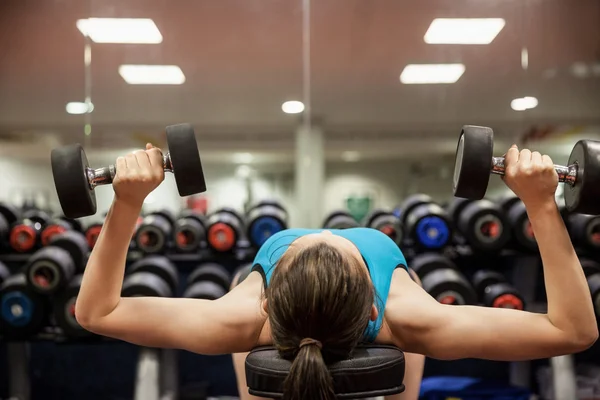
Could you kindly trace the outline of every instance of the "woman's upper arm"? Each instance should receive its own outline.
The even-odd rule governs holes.
[[[250,282],[245,281],[223,297],[214,301],[182,298],[137,297],[131,298],[122,298],[115,310],[91,327],[85,327],[99,334],[143,346],[182,349],[201,354],[220,354],[250,351],[256,343],[267,318],[261,308],[260,297],[255,294]]]

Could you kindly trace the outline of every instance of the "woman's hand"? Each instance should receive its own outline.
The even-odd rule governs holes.
[[[136,207],[141,207],[144,200],[164,179],[163,156],[161,150],[148,143],[145,150],[138,150],[123,157],[118,158],[116,164],[116,175],[113,181],[113,186],[117,200],[125,202]]]
[[[503,180],[507,185],[523,202],[528,209],[533,209],[539,206],[551,203],[555,204],[555,193],[558,182],[558,177],[552,159],[547,155],[542,155],[538,152],[532,152],[526,148],[520,151],[514,144],[505,155],[505,173]]]

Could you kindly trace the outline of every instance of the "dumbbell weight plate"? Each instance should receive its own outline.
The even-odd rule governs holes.
[[[171,289],[168,283],[159,276],[155,274],[147,272],[138,272],[126,276],[123,283],[122,292],[122,297],[173,297],[174,294]]]
[[[577,175],[575,185],[567,184],[564,185],[564,191],[565,205],[569,212],[576,213],[596,215],[600,214],[600,203],[598,200],[600,196],[600,142],[587,140],[579,140],[573,148],[568,161],[568,165],[572,165],[577,164]]]
[[[478,270],[473,276],[472,281],[473,287],[477,293],[478,297],[482,299],[485,292],[486,287],[497,283],[501,283],[506,282],[506,278],[500,273],[495,271],[487,270]]]
[[[95,245],[101,232],[103,225],[102,223],[92,223],[86,227],[85,236],[88,243],[89,248],[92,249]]]
[[[230,208],[223,208],[214,212],[208,219],[208,223],[209,227],[207,236],[209,245],[216,251],[221,252],[226,252],[232,250],[240,238],[243,230],[243,220],[239,213]]]
[[[416,273],[421,280],[427,275],[434,271],[438,269],[457,269],[455,264],[449,259],[440,254],[432,253],[423,253],[414,258],[410,264],[410,268]]]
[[[204,216],[187,209],[181,214],[179,219],[175,222],[174,232],[175,244],[179,251],[194,251],[198,249],[202,243],[206,241],[206,226],[207,222]]]
[[[209,300],[215,300],[225,295],[227,291],[223,289],[223,287],[211,281],[201,281],[193,284],[186,289],[183,295],[184,298],[189,298]]]
[[[46,295],[52,294],[60,291],[65,287],[75,274],[76,268],[72,258],[68,251],[58,247],[51,246],[43,248],[30,257],[25,265],[24,270],[27,278],[27,282],[32,291]]]
[[[451,219],[455,227],[458,227],[458,222],[463,211],[466,206],[470,204],[473,200],[462,198],[453,198],[445,209],[447,213]]]
[[[174,217],[168,211],[156,211],[145,216],[136,231],[135,236],[135,242],[138,248],[147,254],[154,254],[162,252],[165,248],[169,239],[172,235],[174,222]]]
[[[477,303],[477,298],[473,289],[465,277],[461,273],[454,269],[444,268],[446,269],[437,269],[426,275],[422,279],[423,288],[427,292],[439,302],[443,304],[454,305],[473,305]]]
[[[75,337],[79,338],[95,336],[92,333],[80,326],[76,319],[75,312],[75,305],[80,288],[83,275],[76,275],[71,281],[66,289],[55,296],[53,300],[53,313],[57,326],[61,328],[64,334],[69,337]]]
[[[347,229],[359,227],[360,225],[351,215],[348,211],[338,210],[332,212],[328,214],[323,223],[323,229]]]
[[[524,310],[524,301],[523,299],[513,286],[507,283],[497,283],[486,287],[484,291],[483,302],[485,306],[496,308],[504,308],[520,310]]]
[[[597,317],[600,317],[600,273],[597,272],[588,276],[587,279],[588,285],[590,290],[593,303],[595,312]]]
[[[151,273],[158,276],[169,285],[171,292],[176,293],[179,285],[179,278],[178,271],[174,264],[166,257],[154,255],[155,256],[147,256],[137,261],[130,266],[127,271],[128,274],[134,274],[142,272]]]
[[[282,205],[280,202],[273,200],[262,200],[251,207],[247,210],[247,214],[248,214],[255,209],[265,207],[274,207],[280,210],[285,213],[285,218],[287,221],[288,215],[287,210]]]
[[[166,134],[169,152],[177,186],[180,196],[187,196],[206,191],[206,184],[194,130],[190,124],[179,124],[166,127]]]
[[[364,217],[364,218],[362,222],[362,226],[370,228],[372,228],[373,221],[377,218],[383,215],[387,215],[391,213],[382,209],[375,209],[371,211]]]
[[[256,207],[250,210],[247,214],[247,224],[248,236],[253,246],[257,247],[261,246],[273,235],[287,228],[287,213],[282,208],[265,204],[260,207]]]
[[[487,127],[473,126],[464,126],[462,129],[456,151],[455,164],[453,179],[453,190],[454,196],[476,200],[483,198],[487,189],[492,166],[493,150],[493,130]]]
[[[198,282],[207,281],[213,282],[223,288],[223,290],[228,291],[231,283],[231,277],[228,271],[221,265],[214,263],[208,263],[199,266],[189,274],[187,281],[187,286],[189,287]]]
[[[438,249],[442,248],[448,244],[452,238],[452,234],[449,222],[446,217],[443,209],[436,204],[433,203],[429,204],[423,204],[411,210],[406,219],[406,230],[408,235],[413,238],[418,246],[427,249]]]
[[[469,203],[463,210],[459,217],[457,226],[466,239],[469,244],[476,250],[494,252],[502,250],[510,240],[510,230],[508,222],[501,208],[495,204],[487,200],[479,200]]]
[[[400,244],[403,239],[403,231],[399,218],[392,214],[382,214],[374,219],[371,224],[371,228],[378,230],[386,235],[392,239],[395,243]]]
[[[0,285],[2,285],[5,280],[10,276],[10,270],[6,267],[4,263],[0,262]]]
[[[421,205],[433,203],[433,199],[429,196],[425,194],[416,194],[408,197],[404,200],[400,206],[400,220],[402,226],[406,227],[407,219],[413,209]]]
[[[574,244],[582,246],[590,250],[595,251],[600,250],[600,216],[596,216],[581,214],[570,214],[567,218],[570,233],[573,240]]]
[[[87,256],[89,252],[89,246],[87,240],[83,234],[77,231],[72,230],[56,235],[50,240],[49,245],[61,248],[67,251],[71,256],[77,272],[82,272],[85,268]]]
[[[534,235],[533,229],[529,220],[525,205],[520,201],[513,204],[508,213],[507,218],[512,228],[514,236],[519,245],[528,250],[533,251],[538,250],[537,242]]]
[[[32,335],[40,331],[43,327],[46,320],[48,305],[44,297],[32,291],[28,288],[24,274],[11,275],[0,287],[0,334],[9,338],[21,339],[27,336]]]
[[[13,224],[20,219],[20,214],[16,208],[7,204],[3,203],[0,203],[0,215],[2,215],[5,219],[8,224],[11,225]]]

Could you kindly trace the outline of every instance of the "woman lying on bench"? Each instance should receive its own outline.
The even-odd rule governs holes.
[[[273,236],[259,251],[252,272],[228,294],[215,301],[175,298],[120,298],[126,257],[134,227],[145,197],[161,183],[164,177],[161,152],[149,145],[145,151],[138,151],[118,160],[117,175],[113,183],[115,198],[87,266],[76,305],[76,315],[80,324],[90,331],[143,346],[183,349],[203,354],[246,353],[257,346],[273,344],[283,357],[293,360],[285,385],[285,399],[335,399],[328,363],[347,357],[359,342],[391,343],[406,352],[407,389],[399,398],[416,399],[424,355],[439,359],[478,358],[510,361],[543,358],[583,351],[595,342],[598,332],[591,298],[585,277],[554,200],[558,180],[550,157],[513,147],[507,152],[505,182],[526,205],[542,258],[548,301],[548,313],[540,314],[507,309],[441,305],[430,296],[410,277],[404,257],[396,245],[382,233],[368,229],[333,231],[292,229]],[[245,383],[241,377],[241,395],[246,396]]]

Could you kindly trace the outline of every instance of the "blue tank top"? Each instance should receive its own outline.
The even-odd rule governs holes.
[[[395,242],[382,232],[369,228],[352,228],[340,230],[329,230],[334,234],[345,238],[352,242],[359,250],[368,268],[375,291],[375,301],[378,312],[378,317],[376,321],[370,321],[364,335],[364,341],[373,342],[377,336],[382,325],[384,311],[389,292],[392,276],[395,269],[399,267],[407,269],[407,264],[403,254]],[[255,258],[252,269],[261,272],[265,281],[265,288],[269,285],[273,271],[279,259],[294,240],[304,235],[322,232],[324,229],[288,229],[279,232],[268,239],[260,248]]]

